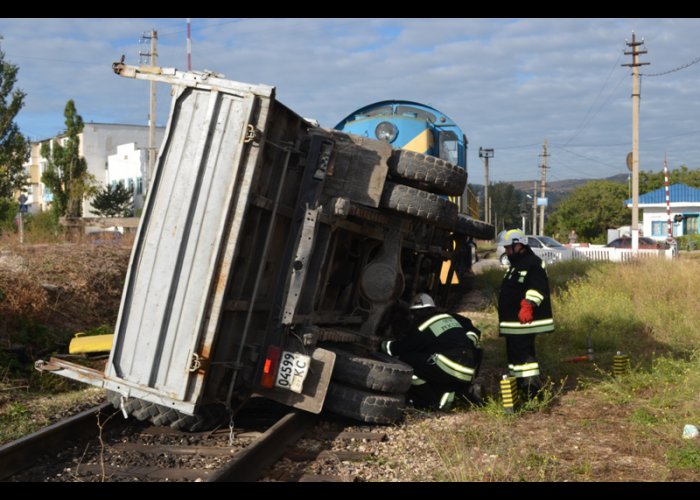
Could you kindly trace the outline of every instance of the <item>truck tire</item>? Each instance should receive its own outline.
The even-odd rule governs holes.
[[[493,226],[482,221],[477,220],[461,213],[457,216],[454,230],[456,233],[463,234],[478,239],[489,240],[494,238],[494,228]]]
[[[422,219],[451,230],[456,224],[458,212],[457,206],[448,200],[437,195],[408,186],[387,181],[381,198],[380,205],[388,209]]]
[[[193,416],[187,415],[174,409],[136,398],[127,398],[125,405],[126,412],[140,421],[150,421],[153,425],[168,426],[174,429],[190,432],[194,432],[212,429],[225,418],[225,408],[221,405],[206,405],[198,409],[198,414]],[[116,408],[120,408],[121,394],[113,391],[107,391],[107,400]]]
[[[410,388],[413,372],[411,366],[395,358],[379,352],[365,353],[360,354],[341,348],[333,346],[326,348],[337,354],[332,375],[333,379],[348,385],[360,388],[365,388],[381,392],[403,394]]]
[[[391,175],[417,183],[417,187],[420,187],[428,191],[446,195],[461,196],[467,183],[467,173],[465,169],[433,156],[423,154],[412,151],[398,149],[393,151],[392,155],[387,162]]]
[[[405,400],[403,395],[375,393],[348,386],[335,382],[331,382],[325,399],[324,408],[334,413],[363,422],[381,424],[392,424],[402,419]]]

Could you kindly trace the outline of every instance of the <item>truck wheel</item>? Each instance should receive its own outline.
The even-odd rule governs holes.
[[[494,238],[494,229],[492,225],[486,223],[472,218],[464,214],[458,214],[455,226],[454,231],[460,234],[464,234],[478,239],[489,240]]]
[[[467,170],[436,157],[411,151],[398,149],[393,151],[391,156],[387,162],[390,173],[394,176],[414,182],[420,187],[424,187],[428,191],[446,195],[459,196],[463,194],[467,179]]]
[[[390,424],[398,421],[402,418],[405,399],[403,395],[373,393],[344,385],[336,382],[331,382],[325,399],[324,408],[334,413],[357,420],[369,423],[384,424]]]
[[[423,219],[445,228],[452,229],[456,224],[458,212],[456,205],[448,200],[435,194],[404,185],[386,181],[380,205],[391,210]]]
[[[197,415],[190,416],[171,408],[136,398],[128,398],[125,405],[126,412],[140,421],[150,421],[153,425],[165,426],[189,432],[195,432],[211,429],[221,422],[225,416],[225,408],[221,405],[207,405],[199,408]],[[111,391],[107,391],[107,400],[116,408],[120,408],[121,393]]]
[[[342,348],[332,346],[327,348],[336,354],[336,358],[332,376],[336,380],[355,387],[366,388],[382,392],[403,394],[410,388],[413,371],[411,366],[395,358],[379,352],[375,352],[358,354]]]

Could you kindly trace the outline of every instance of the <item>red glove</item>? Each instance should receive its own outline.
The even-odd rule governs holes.
[[[518,316],[519,320],[521,324],[531,323],[534,319],[534,315],[533,306],[531,302],[525,299],[522,299],[520,305],[520,310]]]

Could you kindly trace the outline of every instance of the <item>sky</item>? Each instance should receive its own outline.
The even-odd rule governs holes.
[[[356,109],[380,100],[403,99],[429,104],[455,120],[469,139],[468,167],[470,184],[484,184],[484,164],[478,153],[480,147],[495,149],[489,162],[490,182],[539,180],[544,140],[548,140],[547,180],[598,179],[628,172],[625,159],[632,148],[632,82],[629,49],[632,33],[644,40],[641,73],[640,142],[640,171],[661,171],[666,156],[670,169],[700,167],[700,47],[697,43],[700,19],[548,18],[544,19],[300,18],[194,18],[190,19],[192,70],[212,70],[234,81],[275,86],[277,99],[300,115],[318,120],[323,127],[331,128]],[[118,77],[110,67],[124,55],[126,64],[140,64],[139,52],[149,52],[149,42],[141,43],[141,35],[155,29],[158,34],[158,65],[187,70],[187,23],[185,18],[5,19],[0,20],[0,47],[7,61],[20,67],[17,87],[26,93],[25,105],[16,120],[22,132],[34,141],[54,136],[65,128],[63,113],[66,102],[72,98],[85,122],[148,124],[149,82]],[[159,126],[167,122],[171,94],[166,84],[158,84],[156,121]]]

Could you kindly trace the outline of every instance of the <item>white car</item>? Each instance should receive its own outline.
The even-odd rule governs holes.
[[[547,264],[552,264],[563,259],[563,254],[569,251],[565,246],[553,238],[546,236],[541,236],[527,235],[528,240],[528,244],[535,254],[539,256]],[[509,266],[509,261],[505,252],[505,248],[503,238],[505,231],[498,234],[497,245],[497,254],[502,265]]]

